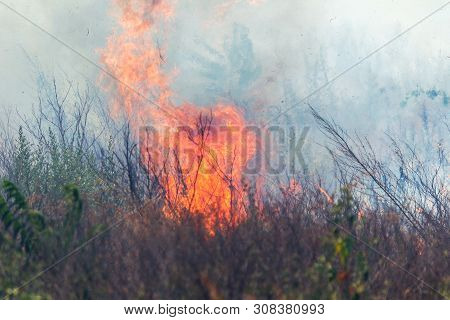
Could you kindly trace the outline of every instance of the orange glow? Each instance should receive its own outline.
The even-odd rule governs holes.
[[[293,178],[292,178],[288,181],[290,182],[286,185],[281,185],[280,188],[281,191],[284,196],[294,196],[300,194],[302,191],[303,190],[301,185],[298,181]]]
[[[218,104],[209,108],[203,108],[187,103],[180,106],[173,105],[171,101],[173,94],[170,87],[171,81],[175,74],[172,70],[165,70],[165,50],[156,39],[164,36],[164,25],[169,22],[174,12],[174,8],[170,1],[157,0],[151,1],[116,0],[117,18],[121,29],[109,37],[106,46],[101,53],[101,60],[111,74],[121,82],[105,78],[101,78],[103,87],[114,97],[111,107],[112,115],[118,117],[125,115],[135,130],[150,122],[162,138],[156,140],[141,132],[141,150],[142,160],[151,174],[157,177],[165,192],[165,215],[175,219],[186,211],[203,217],[208,230],[228,224],[235,225],[242,220],[245,207],[245,201],[242,170],[246,163],[256,154],[256,137],[250,133],[242,140],[242,132],[246,123],[242,114],[236,106],[225,104]]]
[[[176,109],[180,116],[184,116],[185,123],[189,123],[189,127],[156,127],[158,132],[162,133],[157,141],[157,146],[151,141],[153,137],[141,137],[141,141],[145,141],[143,145],[143,158],[149,169],[155,175],[161,177],[160,182],[166,191],[166,215],[176,218],[185,208],[192,213],[202,215],[208,228],[212,230],[215,226],[234,225],[240,221],[245,208],[245,197],[242,186],[242,167],[255,153],[255,137],[249,134],[247,141],[241,139],[242,129],[245,124],[244,119],[234,106],[228,105],[215,105],[210,113],[201,114],[198,107],[191,105],[184,105]],[[147,150],[146,145],[151,146]]]
[[[333,204],[334,202],[333,198],[328,194],[326,190],[319,186],[318,185],[318,190],[324,195],[327,200],[327,201],[329,204]]]

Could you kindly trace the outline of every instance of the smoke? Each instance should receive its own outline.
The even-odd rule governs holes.
[[[191,1],[174,1],[176,9],[169,27],[153,40],[166,44],[164,52],[164,69],[177,71],[180,76],[174,78],[171,85],[175,105],[190,101],[199,105],[209,105],[219,102],[236,104],[244,110],[247,118],[263,122],[284,111],[366,55],[441,5],[442,1],[325,1]],[[309,102],[320,110],[328,114],[344,127],[379,139],[386,130],[422,134],[423,114],[428,114],[427,121],[440,123],[449,113],[445,98],[449,91],[450,44],[445,33],[450,27],[449,10],[447,7],[312,97]],[[1,71],[3,105],[15,105],[25,112],[34,102],[36,86],[30,76],[30,60],[48,73],[63,77],[68,77],[75,82],[87,79],[95,84],[99,70],[89,65],[7,10],[3,7],[0,13],[4,26],[0,32],[3,40],[0,58],[6,65]],[[98,48],[103,47],[108,36],[118,28],[111,14],[110,1],[67,1],[56,4],[49,1],[34,3],[27,1],[15,1],[9,4],[94,61],[100,62]],[[311,119],[303,103],[288,111],[282,119],[301,125],[311,125]],[[432,90],[444,93],[433,99],[425,93]],[[424,93],[418,97],[410,94],[415,91]]]

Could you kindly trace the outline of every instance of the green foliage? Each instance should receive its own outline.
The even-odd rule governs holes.
[[[68,185],[64,188],[66,203],[68,204],[68,208],[67,212],[65,216],[63,227],[63,238],[64,245],[67,249],[72,242],[78,225],[79,225],[82,215],[82,211],[83,209],[79,191],[76,186],[72,185]]]
[[[79,147],[74,143],[69,144],[64,142],[56,136],[52,129],[48,129],[48,134],[35,144],[30,142],[24,133],[22,127],[19,127],[19,132],[18,137],[15,143],[15,150],[13,154],[13,168],[8,178],[12,181],[23,191],[26,196],[35,195],[51,195],[54,200],[61,199],[64,195],[61,186],[72,184],[78,186],[88,193],[94,190],[98,182],[98,176],[93,153]]]
[[[63,218],[63,225],[55,230],[51,228],[48,221],[41,212],[31,209],[24,196],[11,181],[3,181],[0,194],[0,296],[9,298],[22,299],[44,299],[49,297],[42,288],[44,285],[40,279],[36,280],[28,287],[23,290],[18,290],[17,287],[40,271],[47,265],[66,253],[73,243],[75,234],[80,224],[83,207],[81,198],[78,188],[73,185],[69,185],[64,188],[65,198],[67,208]],[[57,226],[56,220],[53,224]]]
[[[39,260],[44,248],[47,225],[44,216],[39,212],[29,207],[26,200],[15,185],[9,181],[4,181],[1,186],[2,191],[0,195],[0,259],[2,268],[0,270],[0,295],[24,299],[35,298],[43,298],[43,296],[36,294],[31,291],[20,293],[12,288],[18,285],[25,275],[29,275],[42,265]]]
[[[19,245],[28,253],[37,248],[39,244],[40,239],[39,235],[43,232],[46,226],[45,220],[42,214],[35,210],[30,209],[23,195],[22,195],[14,184],[8,181],[4,181],[2,185],[3,190],[6,195],[6,199],[0,195],[0,218],[4,228],[4,232],[8,232],[13,240],[18,240]]]
[[[350,188],[344,187],[341,191],[341,197],[331,210],[332,217],[333,233],[324,240],[324,253],[319,256],[309,273],[315,284],[316,289],[314,294],[314,298],[333,299],[355,299],[364,298],[366,294],[366,285],[369,275],[368,264],[367,259],[363,251],[359,251],[355,237],[356,226],[357,222],[357,214]]]
[[[19,127],[19,131],[18,136],[16,143],[16,149],[14,153],[14,166],[15,164],[14,173],[15,173],[14,180],[18,183],[20,187],[28,192],[31,192],[31,187],[30,182],[32,181],[33,167],[33,162],[34,162],[32,149],[30,144],[24,134],[22,127]]]

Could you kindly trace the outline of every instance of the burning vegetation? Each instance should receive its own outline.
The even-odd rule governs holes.
[[[0,188],[0,296],[8,298],[115,299],[260,299],[386,299],[448,298],[450,293],[448,173],[444,172],[449,153],[439,144],[435,161],[425,161],[412,146],[393,138],[384,151],[389,154],[389,163],[378,156],[368,139],[350,135],[335,122],[324,117],[311,107],[309,111],[328,143],[327,150],[333,161],[334,172],[330,174],[303,172],[271,174],[275,170],[263,163],[284,152],[272,145],[265,126],[256,126],[242,105],[221,101],[204,107],[190,102],[174,103],[178,98],[171,85],[175,78],[185,76],[168,67],[168,54],[164,39],[176,9],[169,0],[135,1],[116,0],[114,13],[119,26],[100,53],[104,69],[98,84],[109,99],[106,104],[93,89],[60,84],[41,75],[44,86],[33,118],[23,119],[16,135],[10,125],[3,128],[0,141],[0,176],[4,181]],[[280,129],[276,140],[290,143],[292,135]],[[302,145],[303,136],[293,145]]]
[[[112,117],[124,116],[130,121],[131,131],[140,132],[142,162],[146,164],[148,173],[158,180],[164,191],[165,204],[164,211],[168,217],[176,218],[184,211],[202,215],[211,233],[214,226],[225,223],[235,225],[242,220],[246,206],[243,169],[256,154],[257,138],[252,132],[242,135],[248,125],[239,107],[229,104],[218,104],[207,108],[188,103],[176,107],[171,101],[174,94],[170,88],[171,79],[176,73],[164,70],[165,55],[160,42],[156,43],[154,38],[165,33],[157,28],[170,21],[174,8],[166,1],[141,2],[137,1],[117,1],[117,19],[121,28],[120,32],[109,37],[107,47],[102,50],[102,61],[114,78],[104,76],[103,82],[112,99]],[[138,92],[129,88],[137,88]]]

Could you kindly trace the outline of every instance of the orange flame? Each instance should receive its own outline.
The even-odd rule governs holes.
[[[179,106],[173,105],[170,99],[173,94],[170,88],[171,81],[175,73],[165,69],[164,49],[155,44],[155,36],[161,34],[160,27],[169,21],[174,13],[174,7],[170,2],[161,0],[146,1],[128,0],[116,0],[117,17],[121,30],[108,38],[106,47],[102,50],[101,61],[119,82],[105,78],[101,79],[106,91],[118,94],[112,102],[111,113],[116,116],[125,115],[135,129],[150,121],[157,132],[163,133],[164,138],[151,140],[148,135],[141,136],[141,145],[142,159],[149,171],[155,175],[164,189],[166,202],[164,210],[167,216],[175,218],[184,211],[202,215],[209,230],[227,223],[235,224],[242,220],[245,206],[242,183],[244,166],[256,153],[256,137],[250,134],[246,135],[247,139],[242,139],[242,131],[245,126],[245,119],[237,107],[232,105],[219,104],[207,109],[190,104]],[[145,94],[151,101],[142,98]]]
[[[329,204],[333,204],[334,202],[333,198],[331,197],[325,189],[320,186],[318,186],[318,190],[324,195],[327,200],[327,201]]]

